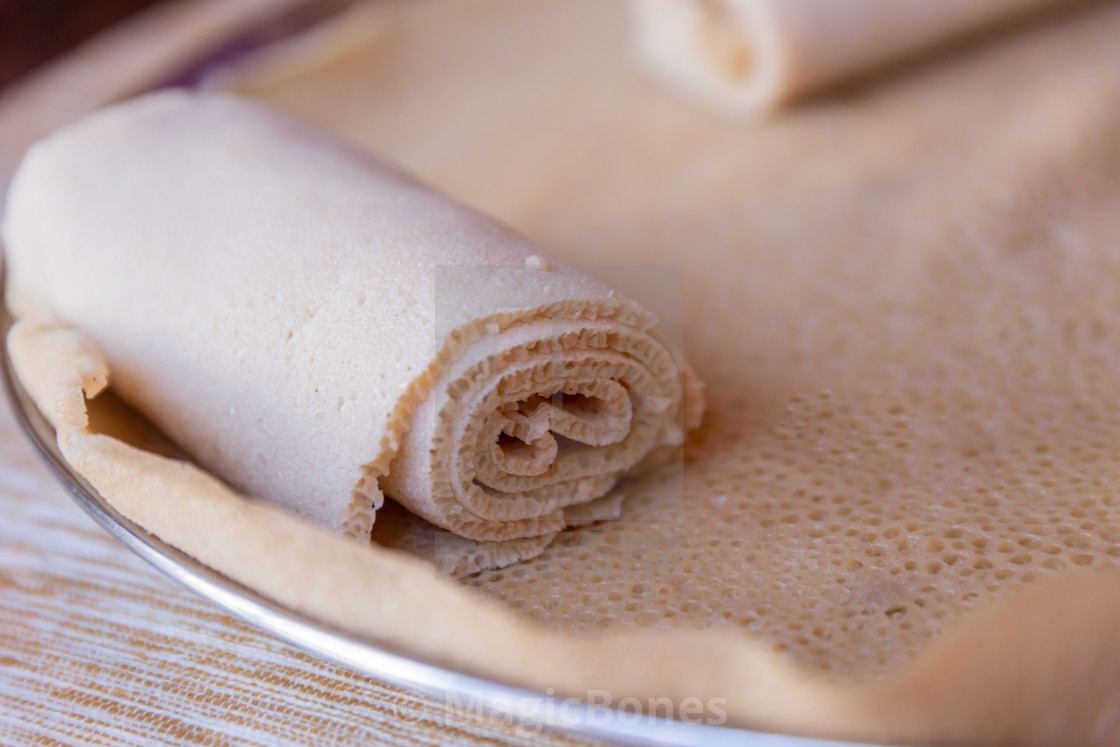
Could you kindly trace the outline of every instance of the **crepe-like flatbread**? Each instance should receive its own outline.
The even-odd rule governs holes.
[[[1120,10],[1115,3],[1054,19],[892,80],[857,97],[811,105],[751,127],[699,111],[637,70],[625,41],[631,27],[624,3],[604,0],[421,0],[383,4],[361,20],[377,26],[345,35],[341,57],[327,35],[235,72],[234,84],[391,160],[569,259],[630,265],[651,260],[683,264],[684,342],[707,388],[708,418],[689,440],[684,468],[629,485],[624,520],[567,531],[532,561],[449,584],[404,553],[359,546],[229,490],[193,466],[132,449],[86,424],[82,388],[91,396],[107,374],[94,346],[68,330],[19,325],[8,341],[22,378],[57,426],[64,454],[119,510],[166,541],[292,609],[429,659],[549,692],[665,713],[705,706],[698,720],[890,743],[947,744],[1115,744],[1120,733],[1120,596],[1119,399],[1116,386],[1120,263],[1114,250],[1120,230],[1120,102],[1115,95]],[[392,523],[403,550],[431,537],[429,531],[382,511],[373,533]]]
[[[1120,571],[1084,573],[1031,590],[973,616],[963,628],[934,643],[917,661],[879,682],[835,682],[778,657],[765,642],[719,630],[665,632],[625,629],[594,636],[550,631],[437,576],[420,560],[374,545],[360,545],[269,505],[240,496],[196,466],[131,444],[144,429],[128,422],[118,430],[128,441],[99,431],[106,425],[88,399],[103,397],[110,373],[95,345],[77,330],[22,321],[13,326],[6,341],[12,364],[36,404],[55,428],[62,456],[125,517],[214,569],[297,612],[444,664],[593,705],[588,722],[602,724],[602,709],[617,706],[670,716],[691,725],[744,725],[786,732],[909,743],[1051,745],[1057,743],[1111,745],[1120,731],[1120,712],[1117,708],[1120,611]],[[538,702],[530,701],[526,716],[531,726]]]
[[[252,67],[235,71],[229,83],[396,162],[565,257],[607,256],[623,265],[642,258],[683,263],[686,350],[707,388],[708,415],[687,448],[684,475],[631,490],[624,521],[574,531],[522,567],[478,574],[466,583],[520,612],[563,631],[703,628],[763,637],[790,659],[844,682],[881,678],[885,689],[956,629],[980,624],[975,608],[1029,593],[1031,586],[1120,559],[1120,511],[1114,443],[1119,439],[1115,377],[1120,289],[1115,238],[1120,234],[1120,108],[1114,71],[1120,68],[1120,10],[1114,2],[1061,14],[897,76],[856,96],[806,104],[778,118],[750,123],[714,116],[648,78],[625,43],[633,26],[627,3],[604,0],[434,0],[384,8],[367,51],[296,72]],[[1116,739],[1108,686],[1088,675],[1056,680],[1050,654],[1064,645],[1105,661],[1111,644],[1072,611],[1060,636],[1040,630],[1011,645],[1016,625],[1003,620],[985,635],[1010,643],[990,650],[988,679],[963,666],[939,669],[939,685],[905,707],[919,742],[958,728],[965,744],[1004,729],[1046,743],[1022,719],[1099,721],[1098,740]],[[957,702],[921,732],[941,696]]]
[[[763,111],[970,35],[1045,9],[1073,5],[1087,0],[632,0],[636,41],[643,58],[656,73],[700,95],[722,109],[740,112]]]
[[[536,554],[561,528],[618,513],[617,483],[637,468],[664,462],[700,417],[700,388],[679,354],[656,334],[653,315],[608,286],[545,255],[493,222],[256,104],[221,94],[155,93],[97,114],[32,148],[14,179],[4,225],[9,303],[22,318],[73,324],[104,350],[120,393],[205,465],[241,490],[288,507],[326,527],[367,538],[384,491],[415,513],[467,540],[514,545],[471,547],[470,570]]]

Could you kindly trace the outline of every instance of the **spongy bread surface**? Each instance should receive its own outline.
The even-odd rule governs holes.
[[[548,625],[583,631],[631,627],[717,628],[756,633],[815,669],[859,677],[880,675],[909,660],[985,602],[1078,567],[1110,565],[1120,553],[1120,387],[1116,380],[1120,303],[1120,108],[1115,73],[1120,67],[1120,9],[1109,4],[1052,20],[758,126],[721,121],[645,78],[631,56],[624,4],[591,0],[487,2],[424,3],[383,16],[383,32],[365,54],[282,79],[248,69],[238,86],[409,167],[458,198],[494,214],[568,261],[683,265],[686,350],[708,388],[709,416],[690,446],[685,470],[630,496],[624,522],[580,530],[533,562],[476,577],[471,584]]]

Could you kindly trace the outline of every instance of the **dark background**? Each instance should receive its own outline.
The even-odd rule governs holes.
[[[0,0],[0,89],[38,66],[124,18],[161,0]]]

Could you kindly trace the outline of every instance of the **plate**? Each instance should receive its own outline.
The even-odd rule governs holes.
[[[466,704],[471,713],[482,713],[518,725],[518,732],[529,738],[545,726],[625,744],[692,745],[736,745],[740,747],[824,747],[851,744],[679,721],[553,697],[484,679],[427,662],[404,651],[333,628],[289,609],[224,576],[163,541],[117,512],[61,455],[54,431],[16,377],[5,345],[0,345],[1,370],[5,391],[21,427],[67,493],[105,531],[160,572],[235,617],[319,656],[393,685],[417,691],[450,704]],[[247,53],[308,27],[308,16],[273,24],[211,51],[165,80],[167,86],[192,86],[204,80],[213,68],[226,66]],[[5,339],[14,321],[6,308],[0,308],[0,334]]]

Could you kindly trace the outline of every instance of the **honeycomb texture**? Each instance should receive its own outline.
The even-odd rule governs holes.
[[[1120,69],[1120,7],[1109,4],[1050,20],[767,122],[719,121],[641,76],[627,46],[624,4],[597,0],[458,0],[394,7],[376,47],[294,77],[245,76],[232,83],[401,164],[455,197],[496,215],[557,255],[573,262],[682,265],[685,350],[707,388],[708,413],[680,463],[632,488],[621,519],[564,533],[537,559],[471,577],[464,582],[544,623],[579,632],[629,626],[739,629],[770,641],[798,662],[844,677],[876,677],[908,660],[973,608],[1032,582],[1080,567],[1112,564],[1120,555],[1120,139],[1115,70]]]

